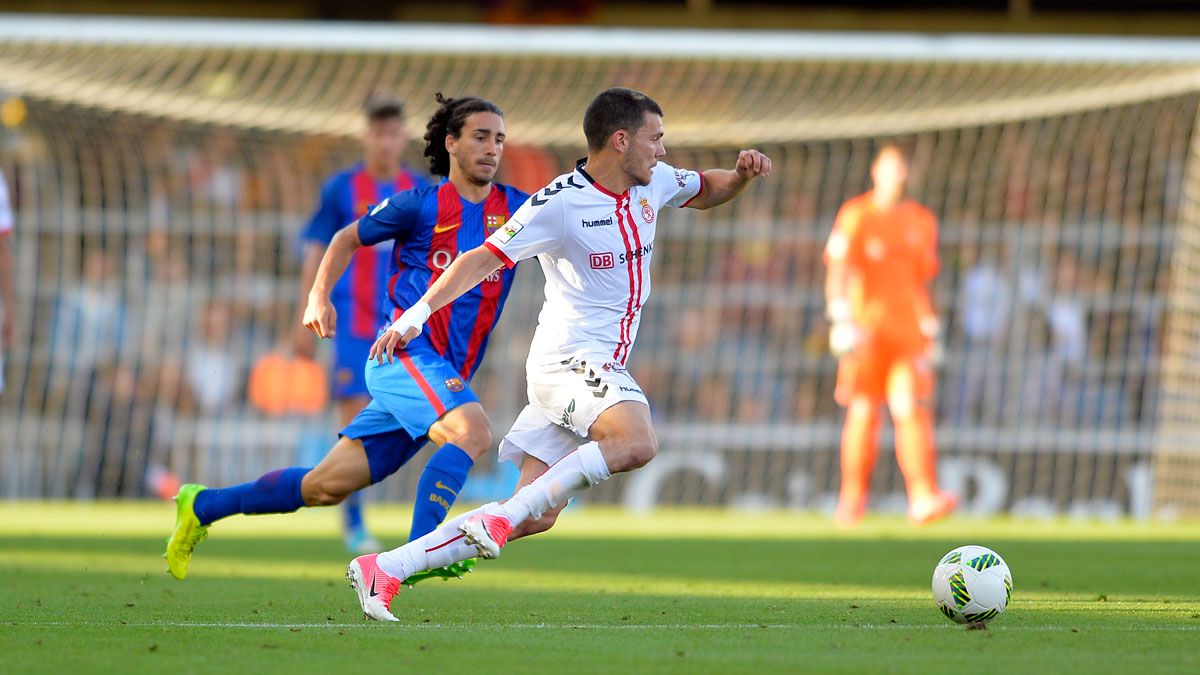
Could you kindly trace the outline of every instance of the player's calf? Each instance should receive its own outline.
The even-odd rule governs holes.
[[[520,538],[542,533],[547,531],[552,528],[565,505],[562,505],[544,513],[540,517],[530,518],[514,528],[512,533],[508,536],[508,541],[512,541]]]
[[[301,492],[305,506],[313,507],[337,505],[346,500],[354,491],[331,481],[323,481],[318,477],[310,480],[307,475],[301,486]]]

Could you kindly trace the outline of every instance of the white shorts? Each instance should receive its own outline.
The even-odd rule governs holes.
[[[500,459],[519,464],[523,453],[552,465],[588,441],[590,427],[605,410],[623,401],[634,401],[649,405],[639,385],[621,365],[603,358],[586,355],[551,365],[527,365],[528,395],[530,403],[523,410],[500,444]]]

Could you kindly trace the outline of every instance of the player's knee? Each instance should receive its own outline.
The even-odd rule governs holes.
[[[490,422],[481,410],[475,411],[460,409],[440,420],[430,429],[430,438],[440,445],[451,444],[461,449],[474,459],[478,459],[492,447],[493,437]]]
[[[446,435],[446,442],[454,445],[476,459],[492,447],[493,435],[489,426],[480,424],[473,424],[449,431]]]
[[[634,470],[646,465],[656,456],[658,448],[656,439],[652,435],[640,438],[631,439],[621,444],[618,450],[609,460],[610,468],[614,473]]]

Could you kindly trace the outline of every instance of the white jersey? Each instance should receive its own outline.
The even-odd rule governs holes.
[[[583,169],[582,159],[573,172],[561,176],[531,197],[506,224],[489,237],[484,244],[509,265],[537,255],[546,278],[545,301],[530,351],[529,364],[557,361],[584,353],[609,355],[615,364],[625,365],[637,334],[643,306],[650,294],[650,267],[659,212],[664,207],[683,207],[703,190],[702,176],[698,172],[677,169],[660,162],[654,167],[649,185],[633,187],[619,196],[598,185]]]

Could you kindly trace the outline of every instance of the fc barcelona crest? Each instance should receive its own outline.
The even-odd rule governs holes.
[[[447,378],[444,383],[446,387],[450,392],[457,393],[462,391],[466,388],[464,382],[459,378]]]
[[[485,226],[489,234],[493,233],[507,222],[507,217],[502,214],[490,214],[485,216]]]

